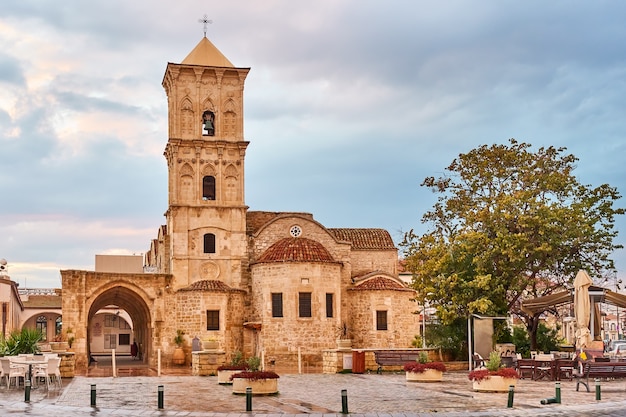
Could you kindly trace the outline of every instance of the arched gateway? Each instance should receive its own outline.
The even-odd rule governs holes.
[[[112,305],[128,313],[133,323],[134,338],[142,348],[143,361],[153,366],[156,362],[154,352],[161,347],[159,342],[155,343],[155,338],[159,333],[160,325],[163,321],[164,315],[166,294],[172,276],[161,274],[138,274],[104,273],[88,271],[66,270],[61,272],[63,289],[66,295],[63,299],[63,326],[74,330],[75,340],[73,347],[76,355],[76,370],[80,372],[89,366],[89,349],[90,343],[96,335],[93,334],[91,323],[98,311]]]

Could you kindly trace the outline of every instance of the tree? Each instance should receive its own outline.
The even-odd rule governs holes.
[[[420,237],[411,230],[405,234],[402,244],[408,270],[413,273],[413,287],[422,294],[433,293],[429,300],[435,304],[444,323],[473,313],[500,315],[510,313],[516,314],[524,320],[531,337],[531,346],[535,347],[539,313],[529,317],[518,306],[523,299],[546,295],[571,283],[579,269],[585,269],[594,277],[608,276],[616,270],[610,254],[623,246],[612,243],[618,232],[614,228],[614,216],[624,214],[624,208],[614,208],[614,202],[621,197],[616,189],[604,184],[595,188],[581,184],[573,174],[578,159],[570,154],[565,154],[566,148],[543,147],[533,152],[530,145],[510,138],[509,145],[483,145],[454,159],[441,178],[427,177],[422,184],[440,195],[432,209],[424,214],[422,222],[430,225],[429,231]]]

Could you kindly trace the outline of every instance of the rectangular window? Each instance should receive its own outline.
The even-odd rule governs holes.
[[[331,293],[326,293],[326,317],[328,318],[332,318],[333,316],[333,294]]]
[[[119,334],[118,340],[119,338],[119,343],[118,343],[120,346],[125,345],[130,345],[130,334]]]
[[[119,318],[119,329],[131,329],[130,325],[125,319],[121,318]]]
[[[376,311],[376,330],[386,330],[388,329],[387,316],[387,311]]]
[[[117,335],[115,334],[105,334],[104,337],[104,348],[107,349],[116,349],[116,343]]]
[[[283,317],[283,294],[281,293],[273,293],[271,294],[272,306],[272,317]]]
[[[220,330],[219,315],[219,310],[207,310],[207,330]]]
[[[104,327],[117,327],[117,320],[118,316],[117,315],[109,314],[105,314],[105,320]]]
[[[299,293],[299,317],[312,317],[312,313],[311,304],[312,295],[309,291],[304,293]]]

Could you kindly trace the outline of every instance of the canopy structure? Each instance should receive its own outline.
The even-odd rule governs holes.
[[[556,307],[574,302],[574,289],[564,291],[533,299],[523,301],[521,305],[521,310],[530,315],[554,309]],[[589,295],[592,303],[606,303],[621,307],[626,308],[626,295],[621,294],[602,287],[589,286]]]
[[[561,305],[570,304],[574,303],[574,289],[570,289],[542,297],[523,301],[521,305],[521,310],[529,315],[534,315],[545,311],[552,310]],[[626,308],[626,295],[621,294],[602,287],[594,286],[589,286],[589,293],[590,301],[592,306],[598,303],[607,303],[619,307]],[[596,308],[591,308],[591,321],[595,324],[591,327],[592,337],[599,332],[599,326],[600,318]]]

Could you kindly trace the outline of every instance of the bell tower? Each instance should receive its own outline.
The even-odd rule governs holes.
[[[237,68],[204,36],[199,43],[180,64],[168,63],[162,84],[166,92],[168,104],[169,139],[164,153],[168,166],[168,209],[166,213],[167,233],[170,237],[166,248],[168,255],[163,272],[174,274],[174,290],[202,280],[219,280],[233,287],[241,287],[242,268],[247,257],[246,226],[246,207],[244,196],[244,180],[245,152],[248,144],[243,135],[243,97],[244,83],[250,68]]]

